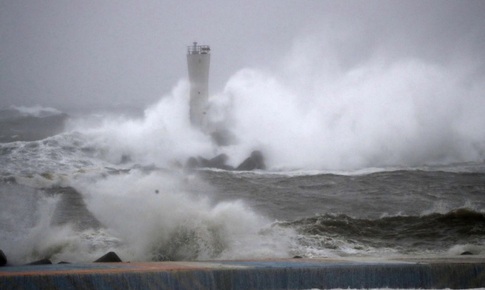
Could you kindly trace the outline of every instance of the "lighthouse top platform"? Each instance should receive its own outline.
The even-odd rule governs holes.
[[[197,42],[194,42],[193,45],[187,47],[187,53],[188,55],[197,54],[210,54],[210,46],[208,45],[198,45]]]

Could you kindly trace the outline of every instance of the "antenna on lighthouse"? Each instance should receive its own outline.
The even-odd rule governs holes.
[[[187,47],[187,59],[190,87],[190,120],[192,125],[199,128],[206,133],[207,129],[207,121],[206,117],[208,106],[208,84],[209,78],[210,56],[210,47],[207,45],[198,45],[197,42],[193,42],[193,45]]]

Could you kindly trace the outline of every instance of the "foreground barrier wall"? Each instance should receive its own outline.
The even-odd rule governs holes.
[[[374,262],[331,260],[301,260],[201,262],[124,263],[108,264],[74,264],[6,267],[0,268],[0,289],[279,289],[340,288],[473,288],[485,287],[485,262],[476,259],[472,260],[420,262],[394,261],[380,261]]]

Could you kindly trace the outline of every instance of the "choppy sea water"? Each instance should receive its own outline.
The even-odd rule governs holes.
[[[129,260],[174,260],[304,256],[309,257],[330,257],[354,255],[458,255],[464,252],[484,254],[485,218],[484,212],[485,174],[483,164],[464,164],[443,168],[376,170],[368,173],[266,172],[236,172],[217,170],[203,170],[187,173],[180,169],[164,169],[153,166],[146,167],[126,164],[110,164],[96,159],[96,150],[79,144],[84,136],[61,135],[39,141],[9,143],[0,145],[2,166],[0,188],[2,249],[20,262],[45,257],[61,260],[89,260],[103,252],[114,250]]]
[[[22,263],[44,258],[56,261],[92,261],[109,251],[114,251],[125,261],[140,261],[231,259],[292,257],[401,256],[455,256],[463,254],[485,255],[485,162],[472,162],[416,167],[370,168],[358,170],[286,170],[271,168],[263,171],[241,172],[203,169],[187,172],[181,163],[173,162],[163,166],[147,157],[141,158],[119,145],[99,141],[100,132],[74,130],[37,140],[0,143],[0,205],[0,247],[12,263]]]

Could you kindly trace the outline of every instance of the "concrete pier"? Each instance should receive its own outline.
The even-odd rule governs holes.
[[[282,289],[375,288],[459,288],[463,289],[485,287],[485,261],[483,257],[457,257],[425,259],[414,258],[396,259],[349,258],[329,259],[290,259],[230,261],[125,263],[60,264],[36,266],[10,266],[0,268],[0,289]]]

